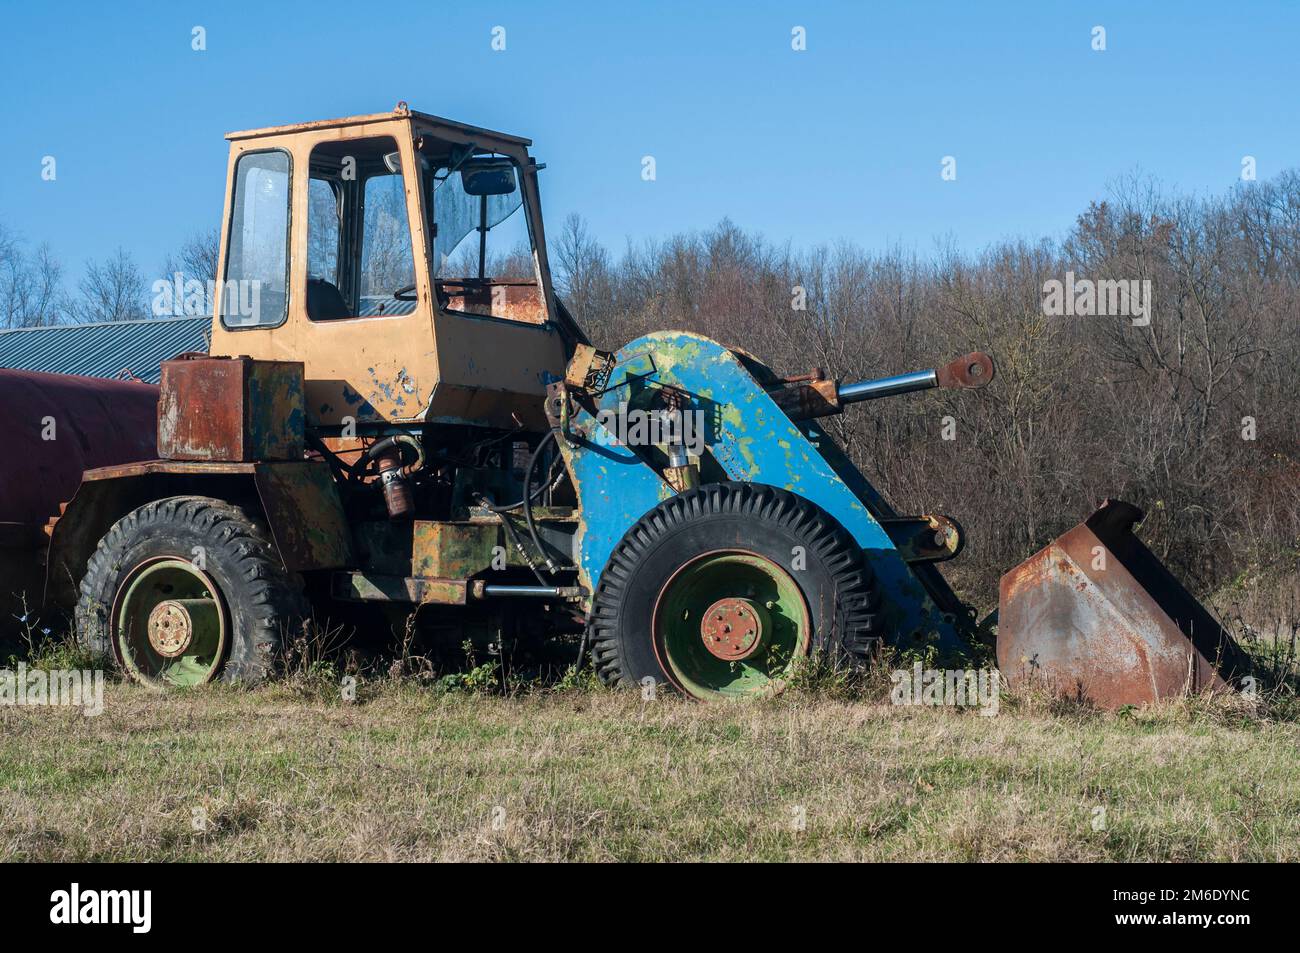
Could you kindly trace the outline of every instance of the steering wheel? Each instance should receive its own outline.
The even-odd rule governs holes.
[[[410,284],[401,287],[392,292],[392,296],[395,300],[408,301],[413,301],[418,300],[413,292],[417,289],[417,284]]]

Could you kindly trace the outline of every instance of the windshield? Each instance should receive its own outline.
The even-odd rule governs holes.
[[[477,234],[485,210],[485,224],[489,232],[516,213],[521,208],[523,200],[522,189],[516,188],[513,193],[503,195],[473,196],[465,192],[460,174],[445,167],[434,171],[434,197],[433,206],[436,223],[434,246],[435,277],[468,277],[478,273],[479,248],[477,242],[467,243],[460,261],[452,265],[457,251],[468,236]],[[489,250],[498,254],[511,250],[501,247],[500,241],[493,241]],[[472,259],[475,270],[469,271],[464,267]]]
[[[517,158],[467,144],[452,144],[430,136],[421,138],[419,147],[428,164],[425,177],[433,276],[439,311],[540,324],[548,322],[548,312],[532,233],[531,208],[526,206],[526,176]]]

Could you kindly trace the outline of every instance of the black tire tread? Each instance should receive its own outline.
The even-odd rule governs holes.
[[[879,593],[860,546],[837,521],[815,504],[790,492],[769,485],[735,482],[709,484],[677,495],[659,504],[630,528],[611,555],[601,575],[588,621],[587,636],[596,673],[603,683],[614,688],[633,684],[625,672],[617,624],[618,606],[627,583],[650,549],[682,526],[707,515],[723,514],[772,523],[805,540],[809,554],[815,554],[831,573],[842,613],[841,632],[814,632],[813,650],[829,653],[834,662],[869,659],[877,643]]]
[[[76,617],[77,636],[85,646],[97,654],[112,658],[105,595],[110,603],[115,582],[122,569],[121,556],[142,537],[171,530],[191,530],[200,536],[208,550],[208,562],[218,561],[234,579],[237,591],[225,594],[227,601],[236,601],[248,625],[233,634],[228,659],[220,677],[225,681],[258,682],[271,673],[289,630],[308,614],[301,581],[284,567],[264,525],[242,507],[220,499],[195,496],[175,496],[154,501],[137,508],[119,519],[98,543],[80,583]],[[235,616],[236,606],[227,606]]]

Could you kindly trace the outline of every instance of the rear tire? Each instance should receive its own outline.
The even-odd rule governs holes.
[[[242,508],[217,499],[187,496],[149,502],[120,519],[98,544],[81,582],[75,619],[81,644],[103,656],[111,656],[125,676],[144,684],[190,686],[212,681],[255,683],[269,676],[285,642],[307,614],[300,578],[285,570],[264,526]]]
[[[588,633],[597,674],[609,686],[636,686],[649,678],[704,700],[770,695],[782,690],[801,656],[818,653],[837,663],[870,657],[876,646],[876,588],[861,549],[839,523],[814,504],[791,493],[765,485],[725,482],[687,491],[659,504],[628,530],[603,571],[593,601]]]

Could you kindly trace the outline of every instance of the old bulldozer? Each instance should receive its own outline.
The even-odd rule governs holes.
[[[781,690],[803,659],[868,660],[885,644],[959,656],[977,637],[975,617],[936,568],[962,551],[963,530],[951,516],[899,514],[852,464],[821,424],[851,404],[934,388],[981,388],[995,377],[992,359],[974,352],[932,369],[876,380],[838,383],[819,372],[784,377],[743,350],[683,331],[652,333],[610,352],[594,347],[552,288],[534,159],[527,140],[399,107],[394,112],[232,133],[210,352],[164,363],[157,417],[157,458],[89,470],[52,530],[47,572],[50,598],[74,604],[78,636],[139,682],[175,686],[263,678],[306,621],[344,607],[386,607],[457,635],[473,632],[498,647],[550,639],[586,651],[608,685],[665,684],[699,700],[764,696]],[[1206,631],[1190,640],[1179,628],[1180,606],[1126,598],[1162,581],[1086,568],[1092,588],[1071,589],[1053,552],[1038,572],[1004,588],[1002,614],[1015,630],[1004,671],[1041,670],[1087,696],[1093,671],[1051,645],[1096,643],[1099,626],[1139,695],[1173,691],[1177,680],[1140,685],[1140,664],[1119,643],[1157,641],[1202,683],[1219,677],[1219,642]],[[1098,544],[1115,551],[1127,530],[1109,524]],[[1061,609],[1067,591],[1094,599]],[[1106,687],[1104,703],[1130,697]]]

